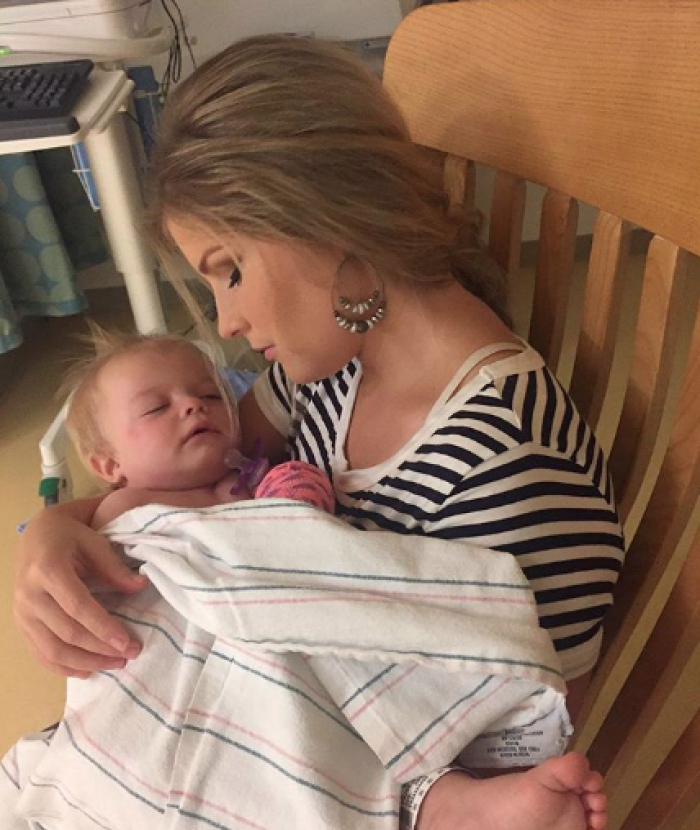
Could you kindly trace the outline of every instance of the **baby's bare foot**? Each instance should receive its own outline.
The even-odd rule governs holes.
[[[514,773],[483,780],[476,780],[459,773],[444,776],[431,789],[421,810],[418,826],[420,830],[543,830],[604,830],[607,822],[606,802],[601,775],[591,770],[585,757],[577,752],[562,757],[550,759],[539,766],[522,773]]]

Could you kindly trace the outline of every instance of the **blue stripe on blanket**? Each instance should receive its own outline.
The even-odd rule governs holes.
[[[175,734],[179,735],[182,733],[182,729],[169,723],[154,709],[147,704],[130,689],[116,676],[112,672],[104,671],[99,671],[100,675],[113,681],[122,691],[128,697],[140,708],[150,714],[159,724]],[[199,661],[204,664],[204,660]]]
[[[346,808],[365,816],[374,817],[398,816],[398,812],[393,810],[372,810],[364,809],[344,800],[322,787],[293,774],[262,753],[209,728],[197,727],[187,723],[184,730],[208,735],[255,757],[279,771],[286,777],[303,786],[319,793]]]
[[[0,765],[0,767],[12,784],[18,789],[20,788],[19,782],[5,765],[4,760]]]
[[[166,510],[146,522],[142,527],[129,532],[132,533],[142,533],[149,529],[152,525],[166,518],[182,514],[190,514],[193,512],[192,508],[175,508]],[[245,504],[245,508],[252,504],[256,509],[249,508],[253,512],[270,511],[268,510],[279,511],[279,504],[270,504],[262,500],[258,502],[253,501],[249,502],[239,502],[235,503],[237,508],[242,509]],[[295,502],[289,499],[284,506],[291,510],[300,508],[303,512],[309,509],[308,503],[304,502]],[[207,508],[209,515],[217,515],[221,513],[226,513],[231,511],[231,506],[224,505],[219,509],[215,508]]]
[[[461,698],[430,723],[411,741],[405,745],[403,749],[388,761],[386,765],[387,769],[390,768],[403,757],[408,752],[414,748],[422,739],[438,725],[444,721],[447,716],[464,703],[472,698],[483,690],[494,678],[488,677],[466,695]]]
[[[87,817],[91,823],[108,830],[114,830],[110,826],[101,822],[92,815],[88,813],[76,803],[67,796],[56,784],[50,783],[45,783],[34,780],[31,785],[39,789],[49,789],[55,791],[62,800],[72,809]],[[37,829],[50,830],[44,825],[34,821],[31,826],[32,830],[36,827]]]
[[[394,669],[395,669],[397,664],[392,664],[380,672],[360,687],[348,698],[340,705],[340,709],[343,710],[357,697]]]
[[[257,566],[233,565],[222,558],[205,552],[204,557],[219,562],[227,567],[231,572],[238,571],[316,576],[320,576],[341,579],[354,579],[378,582],[392,582],[423,585],[436,585],[482,587],[496,589],[506,589],[531,592],[533,588],[528,584],[519,584],[466,580],[444,579],[422,579],[415,577],[401,577],[389,575],[359,573],[286,568],[276,568]],[[183,589],[214,593],[218,591],[232,590],[228,588],[206,588],[195,586],[180,585]]]
[[[478,657],[471,655],[465,655],[392,648],[392,654],[399,654],[429,659],[450,660],[465,663],[476,663],[481,664],[492,663],[538,669],[558,677],[563,677],[562,672],[547,665],[529,661],[524,661],[507,658]],[[316,639],[308,641],[302,639],[286,640],[279,640],[268,638],[261,640],[254,640],[241,637],[236,637],[237,641],[256,646],[285,646],[287,650],[295,650],[289,646],[301,646],[308,648],[333,650],[337,648],[337,643]]]
[[[253,674],[266,681],[290,691],[304,699],[324,715],[340,726],[357,740],[361,740],[356,731],[349,726],[346,721],[335,716],[316,701],[307,693],[291,684],[280,681],[258,670],[246,665],[234,657],[213,650],[208,652],[213,656],[233,665],[239,669]],[[113,615],[136,625],[155,630],[163,634],[177,652],[185,659],[191,659],[202,663],[206,662],[201,658],[186,653],[177,645],[173,639],[161,626],[134,618],[122,613],[114,612]]]
[[[111,773],[99,762],[79,745],[67,721],[63,720],[63,725],[69,737],[71,743],[76,752],[85,758],[88,762],[125,791],[148,807],[161,814],[165,812],[164,808],[159,806],[148,799],[126,784],[116,776]]]

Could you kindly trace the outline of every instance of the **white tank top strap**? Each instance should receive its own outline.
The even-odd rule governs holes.
[[[478,364],[495,354],[505,351],[516,352],[524,350],[526,344],[521,341],[520,346],[512,341],[490,344],[478,350],[468,357],[460,367],[447,385],[431,410],[430,415],[441,409],[444,405],[453,395],[463,381],[474,369]]]

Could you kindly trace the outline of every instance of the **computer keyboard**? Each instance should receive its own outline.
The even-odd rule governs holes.
[[[87,59],[69,61],[23,65],[0,66],[0,141],[59,136],[75,133],[80,128],[77,120],[72,114],[72,109],[88,85],[89,76],[95,64]]]

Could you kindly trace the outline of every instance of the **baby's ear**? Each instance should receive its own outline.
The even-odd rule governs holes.
[[[124,478],[121,472],[119,463],[113,458],[103,453],[96,453],[89,456],[89,462],[90,466],[99,477],[105,481],[114,484],[118,484],[123,482]]]

